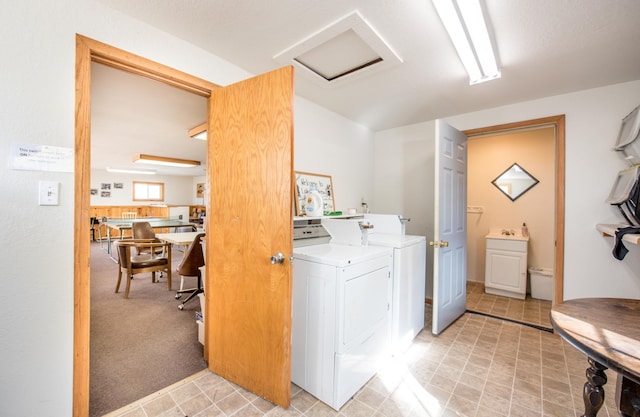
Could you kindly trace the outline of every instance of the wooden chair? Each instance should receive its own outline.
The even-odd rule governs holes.
[[[132,239],[144,239],[149,240],[155,242],[162,242],[156,238],[155,232],[149,222],[134,222],[132,225]],[[138,254],[150,253],[152,248],[148,247],[138,247]],[[163,248],[153,248],[154,255],[158,255],[162,254]]]
[[[189,247],[177,269],[178,274],[181,276],[181,285],[180,290],[177,291],[175,298],[180,299],[183,294],[187,293],[190,295],[177,307],[181,310],[188,301],[204,291],[203,290],[200,267],[205,266],[205,260],[201,240],[205,235],[205,233],[198,233],[195,237],[192,243]],[[184,277],[186,276],[193,276],[197,277],[197,283],[195,288],[187,289],[183,289]]]
[[[147,239],[124,239],[114,242],[117,249],[119,266],[118,277],[115,292],[118,294],[123,274],[126,273],[126,284],[124,298],[128,298],[130,290],[130,284],[134,275],[144,273],[151,272],[152,283],[156,283],[156,271],[166,271],[167,275],[167,286],[170,291],[172,286],[171,271],[171,245],[165,242],[157,242]],[[137,250],[141,248],[163,249],[163,256],[156,256],[149,252],[138,255]]]
[[[121,218],[124,219],[136,219],[137,217],[137,212],[122,212],[121,214]]]

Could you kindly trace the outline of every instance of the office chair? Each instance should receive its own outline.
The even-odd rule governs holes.
[[[90,220],[90,231],[91,241],[94,242],[95,242],[96,239],[95,236],[96,229],[99,229],[100,226],[97,217],[91,217]]]
[[[134,275],[137,274],[151,272],[152,283],[157,282],[155,273],[158,271],[167,271],[167,284],[168,290],[171,290],[172,283],[171,280],[171,245],[167,243],[163,242],[158,243],[148,239],[123,239],[115,242],[116,249],[117,247],[119,269],[117,282],[115,292],[118,294],[123,273],[126,273],[126,284],[124,298],[128,298],[130,290],[130,285]],[[149,253],[138,255],[131,251],[134,249],[147,248],[161,248],[165,250],[166,256],[157,257]]]
[[[204,255],[201,240],[205,235],[205,233],[198,233],[195,237],[192,243],[189,247],[177,269],[178,274],[181,276],[181,287],[177,292],[175,298],[180,299],[184,293],[189,295],[178,307],[178,309],[183,310],[185,304],[190,300],[203,292],[200,267],[205,265]],[[182,288],[185,276],[193,276],[197,277],[197,284],[196,288],[186,289]]]

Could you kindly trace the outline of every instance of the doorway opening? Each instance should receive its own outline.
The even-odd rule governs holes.
[[[76,227],[74,231],[74,357],[73,384],[73,415],[77,417],[89,415],[90,333],[90,252],[89,229],[91,157],[91,63],[96,62],[165,83],[189,92],[208,98],[213,90],[219,86],[209,82],[77,34],[76,40],[75,156],[74,183],[74,206]],[[204,358],[207,359],[208,353],[205,345]]]
[[[533,131],[543,131],[542,129],[552,129],[553,142],[548,146],[547,152],[552,154],[542,158],[541,169],[547,169],[547,178],[553,174],[554,179],[553,184],[546,184],[548,201],[540,200],[535,206],[543,205],[546,212],[539,215],[539,223],[546,231],[538,233],[533,260],[549,264],[544,267],[553,267],[552,300],[541,303],[527,296],[528,302],[513,302],[507,297],[493,296],[487,297],[487,301],[497,300],[495,310],[491,311],[491,305],[480,306],[476,296],[473,309],[482,313],[528,324],[539,325],[545,329],[549,328],[547,310],[555,303],[563,302],[564,231],[564,190],[565,140],[564,115],[550,117],[470,130],[463,132],[471,139],[483,140],[484,137],[504,135],[526,135]],[[475,269],[470,267],[472,279],[476,276],[484,278],[484,252],[478,249],[475,254],[477,259],[472,256]],[[468,282],[474,292],[485,292],[483,283]],[[529,307],[530,318],[514,319],[518,312]],[[482,224],[480,217],[483,213],[469,213],[468,220]],[[540,319],[536,321],[532,319],[532,313],[538,308]],[[499,312],[508,308],[509,304],[513,304],[511,312]],[[516,161],[501,161],[508,166]],[[497,175],[502,166],[494,166]],[[483,241],[474,246],[484,248]],[[469,200],[469,206],[477,203]],[[480,238],[475,236],[476,243]],[[546,246],[552,249],[542,249]],[[545,250],[549,253],[542,254]]]
[[[115,168],[125,169],[137,167],[131,161],[132,156],[142,152],[154,155],[169,155],[186,159],[201,159],[206,153],[206,141],[191,139],[187,129],[207,119],[207,98],[141,76],[93,62],[91,66],[91,179],[94,189],[102,191],[91,195],[91,216],[100,219],[104,217],[119,218],[118,209],[131,210],[140,218],[175,217],[181,214],[186,222],[190,215],[184,212],[195,204],[196,181],[206,183],[204,167],[181,168],[154,166],[155,174],[143,177],[151,179],[151,184],[161,184],[166,191],[158,203],[140,202],[131,196],[143,174],[111,172]],[[195,313],[201,310],[198,297],[187,304],[181,312],[175,297],[177,268],[184,256],[183,246],[174,246],[171,252],[171,268],[174,278],[172,291],[167,291],[166,274],[159,275],[155,284],[149,282],[149,273],[136,275],[132,281],[129,299],[123,299],[123,291],[113,294],[118,265],[114,264],[116,248],[108,242],[92,242],[90,262],[91,315],[89,416],[96,416],[111,412],[205,369],[207,365],[202,356],[203,346],[198,341]],[[196,287],[195,277],[187,277],[184,288]],[[111,237],[118,232],[111,229]]]

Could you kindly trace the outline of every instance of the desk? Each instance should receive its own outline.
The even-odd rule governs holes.
[[[156,234],[156,238],[163,241],[174,244],[184,246],[185,252],[190,244],[191,244],[197,235],[205,232],[182,232],[180,233],[164,233]]]
[[[130,219],[112,218],[102,219],[101,223],[107,226],[107,252],[111,257],[111,230],[116,230],[119,234],[119,238],[122,238],[123,231],[132,229],[133,222],[148,222],[152,228],[169,228],[185,226],[194,226],[196,224],[176,218],[175,219],[169,218],[146,218]]]
[[[553,327],[560,336],[577,349],[588,356],[589,367],[586,372],[587,379],[583,392],[586,417],[595,417],[604,402],[604,389],[607,379],[604,370],[610,369],[620,374],[616,396],[618,406],[622,416],[635,416],[637,411],[632,404],[638,401],[640,378],[640,320],[640,300],[604,298],[590,298],[566,301],[553,307],[550,314],[550,320]]]

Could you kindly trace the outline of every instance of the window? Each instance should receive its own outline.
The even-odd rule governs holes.
[[[164,201],[164,183],[148,182],[139,182],[133,181],[133,201]]]

